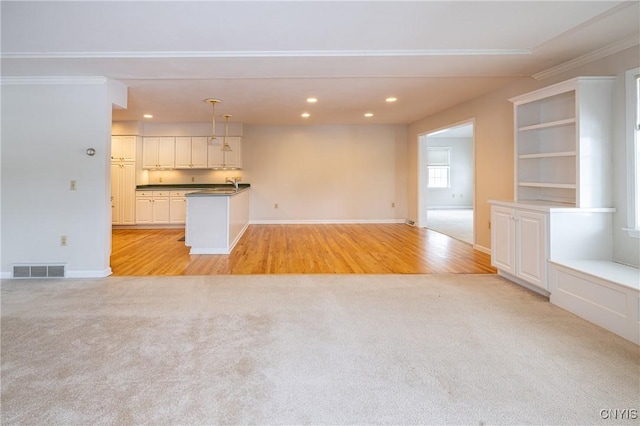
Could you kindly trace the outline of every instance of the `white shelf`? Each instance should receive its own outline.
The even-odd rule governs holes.
[[[545,158],[568,157],[576,157],[576,151],[567,151],[565,152],[550,152],[546,153],[526,154],[522,154],[517,157],[520,159],[530,159]]]
[[[516,200],[520,201],[535,200],[566,203],[582,208],[600,207],[611,205],[611,150],[612,94],[615,77],[590,77],[573,79],[510,99],[514,103],[515,137],[514,155]]]
[[[576,118],[569,118],[571,119],[555,120],[557,121],[546,122],[528,126],[521,127],[517,130],[522,131],[526,131],[542,129],[562,126],[571,125],[576,123]]]
[[[576,184],[560,183],[551,183],[543,182],[545,183],[535,182],[519,182],[517,186],[528,187],[544,188],[567,189],[576,189]]]

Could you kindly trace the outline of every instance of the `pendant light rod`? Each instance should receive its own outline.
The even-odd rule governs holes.
[[[225,132],[223,144],[222,149],[224,151],[230,152],[232,150],[230,146],[227,141],[228,134],[229,128],[229,126],[228,119],[233,116],[230,114],[226,114],[224,115],[225,119]]]
[[[211,104],[212,106],[212,134],[210,138],[211,142],[216,140],[215,129],[215,106],[216,104],[221,102],[221,100],[214,98],[209,98],[204,100],[207,102]]]

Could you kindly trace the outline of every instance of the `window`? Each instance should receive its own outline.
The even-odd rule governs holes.
[[[628,196],[628,228],[625,228],[632,237],[640,238],[640,68],[629,70],[626,74],[627,112],[627,136],[628,162],[627,166]]]
[[[428,147],[427,152],[428,188],[450,188],[450,147]]]

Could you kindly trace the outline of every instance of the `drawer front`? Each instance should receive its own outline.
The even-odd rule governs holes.
[[[173,197],[184,197],[187,192],[186,190],[182,190],[180,191],[170,191],[170,196]]]
[[[153,191],[136,191],[136,197],[152,197],[153,195]]]

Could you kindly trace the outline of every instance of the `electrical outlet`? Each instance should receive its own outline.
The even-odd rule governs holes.
[[[162,183],[163,182],[163,178],[161,177],[158,178],[159,183]]]
[[[275,209],[278,209],[278,203],[275,203],[274,206]]]
[[[70,190],[75,191],[76,189],[76,180],[71,180],[70,183]]]
[[[195,177],[191,177],[191,182],[195,182]]]
[[[61,236],[60,239],[60,245],[63,246],[67,246],[67,236]]]
[[[393,208],[395,208],[395,204],[393,201],[391,204],[392,209]]]

